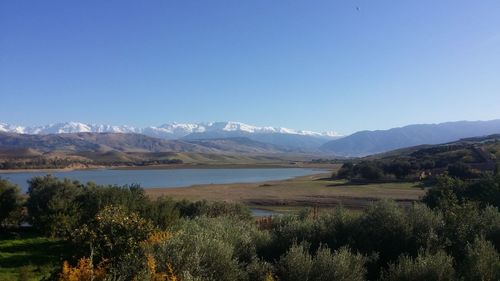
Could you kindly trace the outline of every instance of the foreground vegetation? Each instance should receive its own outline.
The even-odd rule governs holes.
[[[50,275],[55,271],[59,271],[62,262],[71,256],[70,244],[61,239],[45,237],[35,232],[25,229],[17,229],[15,233],[4,233],[0,235],[0,280],[10,281],[11,280],[39,280]]]
[[[341,207],[320,213],[306,209],[295,215],[254,219],[247,208],[239,204],[179,201],[161,197],[151,201],[139,186],[100,186],[46,176],[32,179],[26,201],[17,188],[4,180],[0,181],[3,232],[19,232],[19,238],[3,239],[1,243],[0,279],[15,278],[57,280],[278,280],[286,281],[317,280],[498,280],[500,276],[500,220],[499,203],[500,185],[500,176],[490,176],[479,182],[468,182],[447,176],[440,177],[438,186],[426,195],[422,203],[416,203],[408,208],[401,208],[395,202],[382,200],[363,211],[352,212]],[[16,226],[26,220],[40,236],[27,238]]]

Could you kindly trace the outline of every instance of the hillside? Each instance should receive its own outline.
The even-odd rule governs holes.
[[[250,125],[239,122],[226,122],[180,123],[169,123],[158,126],[152,126],[140,128],[129,126],[121,126],[97,124],[89,124],[77,122],[67,122],[38,126],[34,126],[28,127],[2,123],[0,121],[0,132],[37,135],[56,134],[79,133],[118,133],[141,134],[146,136],[168,140],[193,139],[248,138],[260,142],[266,142],[290,149],[301,151],[317,151],[319,147],[326,142],[341,137],[337,132],[316,132],[304,130],[296,130],[287,128],[266,126],[262,127]]]
[[[493,135],[482,137],[467,138],[452,142],[435,145],[425,145],[406,148],[396,150],[363,158],[363,160],[372,160],[388,162],[393,162],[403,160],[417,164],[422,167],[428,166],[433,169],[444,169],[451,164],[462,163],[470,167],[480,170],[494,170],[496,163],[500,161],[500,134]]]
[[[336,140],[330,141],[321,146],[322,151],[339,156],[357,157],[380,153],[401,148],[427,144],[436,144],[454,141],[464,138],[489,135],[493,134],[500,133],[500,120],[494,120],[490,121],[464,121],[435,124],[411,125],[399,128],[395,128],[387,130],[367,131],[358,132],[346,137]]]
[[[36,151],[41,152],[68,151],[71,152],[106,152],[110,151],[133,152],[175,152],[208,153],[280,153],[287,152],[287,150],[275,145],[260,142],[245,138],[237,138],[193,140],[165,140],[138,134],[106,133],[85,133],[63,134],[34,135],[7,133],[0,133],[0,151],[13,151],[29,149],[31,154]]]
[[[27,168],[59,168],[74,165],[131,165],[135,166],[177,163],[179,162],[205,164],[215,163],[220,164],[275,163],[306,156],[294,153],[275,145],[259,142],[246,138],[209,139],[205,140],[166,140],[138,134],[104,133],[84,133],[64,134],[32,135],[8,133],[0,133],[0,166],[4,169]]]

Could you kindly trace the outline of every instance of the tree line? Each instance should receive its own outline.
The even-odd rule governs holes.
[[[56,158],[36,157],[37,158],[21,159],[9,159],[0,161],[0,170],[19,169],[61,169],[70,167],[72,165],[78,164],[85,165],[108,166],[143,166],[160,165],[181,164],[184,162],[180,159],[151,159],[147,160],[125,161],[106,161],[84,160],[80,160],[68,158],[62,158],[54,157]]]
[[[445,172],[451,176],[465,180],[474,179],[486,178],[491,172],[477,170],[473,169],[467,164],[460,162],[451,163],[443,168],[436,169],[433,161],[427,161],[418,164],[407,160],[380,161],[374,160],[365,160],[357,163],[351,162],[344,163],[338,171],[332,174],[332,179],[343,179],[353,181],[357,181],[361,180],[368,181],[389,181],[393,180],[410,181],[424,180],[430,178],[435,179],[436,176]],[[425,177],[422,177],[422,172],[424,172]],[[431,174],[434,170],[434,175]]]
[[[31,178],[27,196],[21,195],[17,186],[0,179],[1,226],[12,230],[21,222],[28,222],[43,235],[61,238],[73,244],[73,255],[48,279],[57,280],[277,280],[285,281],[368,280],[390,281],[395,280],[500,280],[500,200],[500,176],[493,176],[478,182],[469,182],[445,175],[439,178],[436,188],[430,189],[421,202],[404,209],[392,201],[379,201],[361,212],[338,208],[317,213],[306,209],[297,214],[259,219],[252,218],[248,208],[239,204],[201,201],[196,202],[178,201],[163,197],[151,200],[139,186],[103,186],[47,176]]]

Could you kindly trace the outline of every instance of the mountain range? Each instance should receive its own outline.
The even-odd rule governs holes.
[[[500,118],[499,120],[481,121],[465,121],[449,122],[437,124],[419,124],[386,130],[366,131],[361,131],[337,140],[333,140],[324,144],[320,148],[321,151],[339,156],[356,157],[381,153],[397,149],[402,148],[426,144],[437,144],[455,141],[464,138],[483,136],[500,133]]]
[[[0,149],[11,149],[30,148],[46,152],[54,150],[79,151],[108,151],[112,150],[130,152],[163,152],[167,151],[224,154],[295,154],[312,154],[325,156],[360,157],[418,145],[446,143],[464,138],[483,136],[500,133],[500,119],[487,121],[463,121],[434,124],[419,124],[385,130],[362,131],[343,137],[334,132],[321,133],[272,127],[259,127],[237,122],[223,122],[188,124],[171,123],[156,127],[137,128],[129,126],[94,125],[75,122],[61,123],[51,125],[31,127],[16,126],[0,123]]]
[[[48,153],[56,151],[63,152],[81,152],[104,153],[111,151],[132,152],[138,153],[153,152],[188,152],[222,154],[252,154],[283,153],[290,152],[271,144],[262,143],[245,138],[233,138],[198,140],[166,140],[133,133],[85,133],[43,134],[36,135],[32,134],[21,134],[0,132],[0,150],[16,150],[27,148],[35,150],[42,153]]]
[[[279,146],[286,150],[309,151],[317,150],[321,145],[331,140],[341,137],[337,132],[326,132],[322,133],[310,131],[296,130],[280,127],[261,127],[249,125],[239,122],[214,122],[186,124],[176,123],[165,124],[157,127],[153,126],[142,128],[127,126],[99,125],[81,123],[79,122],[66,122],[40,126],[27,127],[0,123],[0,132],[37,135],[72,133],[128,133],[141,134],[152,137],[169,140],[178,140],[182,139],[193,140],[212,139],[235,138],[246,138],[258,142],[262,142]]]

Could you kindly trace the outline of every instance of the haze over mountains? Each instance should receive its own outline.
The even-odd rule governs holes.
[[[27,148],[33,149],[42,153],[47,153],[55,151],[72,152],[92,152],[103,153],[111,151],[132,152],[184,152],[207,153],[228,153],[232,154],[241,153],[245,154],[260,153],[283,153],[290,152],[271,144],[262,143],[245,138],[210,139],[204,140],[166,140],[133,133],[82,133],[44,134],[34,135],[10,133],[0,133],[0,150],[13,150]]]
[[[189,124],[172,123],[156,127],[136,128],[129,126],[93,125],[75,122],[61,123],[51,125],[32,127],[16,126],[0,123],[0,149],[9,149],[30,148],[45,152],[53,150],[86,151],[107,151],[112,150],[138,152],[159,152],[172,151],[183,152],[248,154],[291,153],[301,153],[331,156],[355,157],[369,155],[406,147],[425,144],[436,144],[454,141],[463,138],[482,136],[500,133],[500,119],[489,121],[464,121],[433,124],[412,125],[387,130],[363,131],[344,137],[334,132],[321,133],[272,127],[258,127],[236,122],[224,122]]]
[[[366,131],[361,131],[340,139],[331,141],[321,146],[320,150],[325,152],[334,154],[338,156],[363,156],[390,151],[391,150],[425,144],[439,144],[458,140],[463,138],[483,136],[500,133],[500,118],[499,120],[483,121],[467,121],[449,122],[437,124],[427,124],[411,125],[403,127],[386,130]]]

